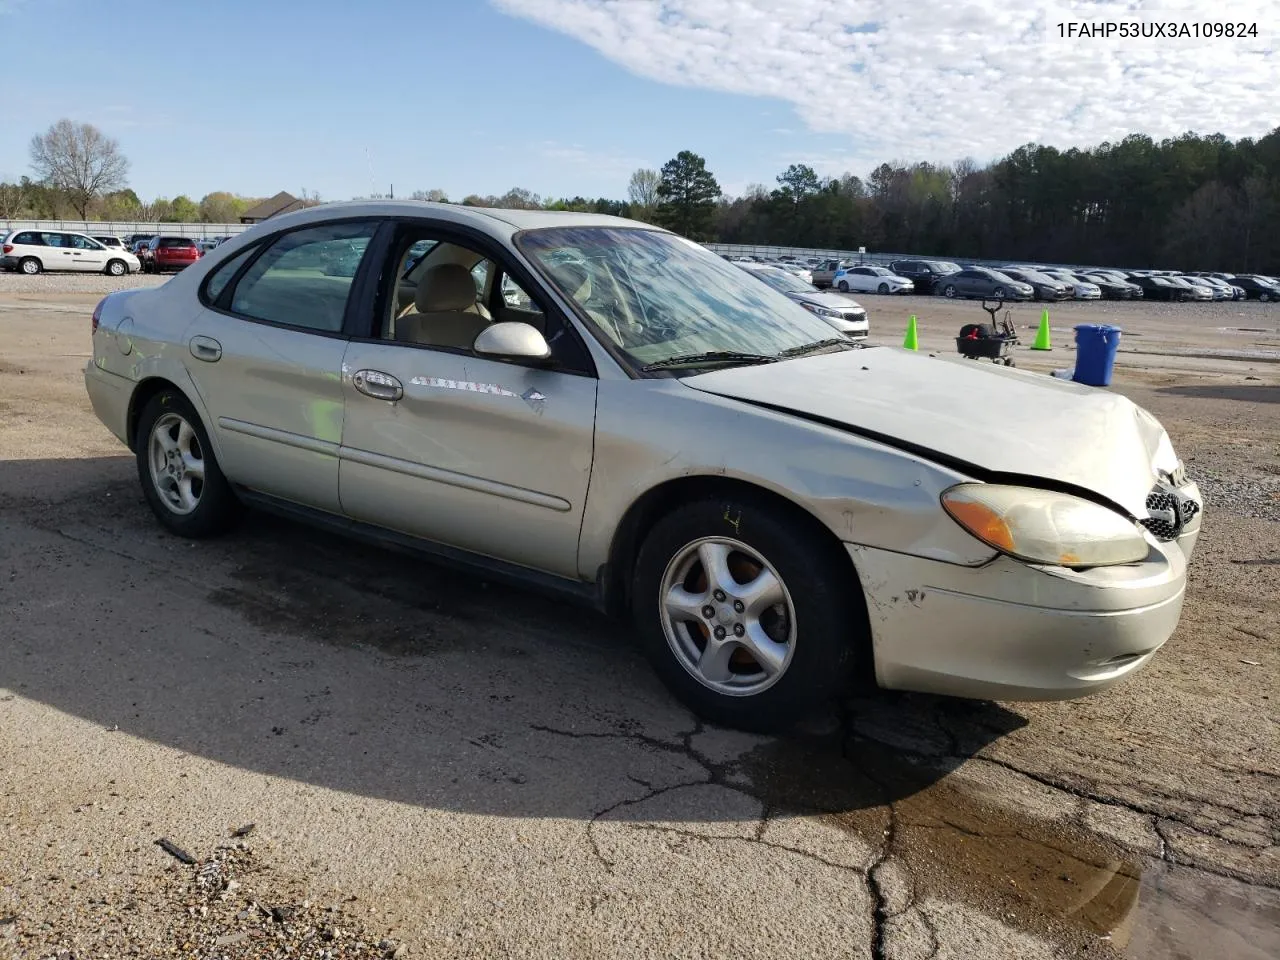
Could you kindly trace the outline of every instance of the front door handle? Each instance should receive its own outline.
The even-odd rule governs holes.
[[[394,402],[400,400],[403,396],[403,385],[397,378],[389,374],[375,370],[365,369],[356,372],[353,377],[353,384],[356,390],[372,398]]]
[[[207,362],[215,362],[219,360],[222,354],[222,349],[220,343],[212,338],[198,334],[192,338],[189,344],[190,353],[197,359]]]

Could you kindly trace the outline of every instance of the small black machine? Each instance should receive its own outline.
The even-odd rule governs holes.
[[[1001,320],[996,321],[996,315],[1004,304],[1004,300],[989,301],[984,299],[981,306],[991,317],[990,323],[967,324],[962,327],[956,340],[958,352],[967,359],[987,359],[1011,367],[1015,365],[1010,353],[1012,346],[1020,343],[1007,311]]]

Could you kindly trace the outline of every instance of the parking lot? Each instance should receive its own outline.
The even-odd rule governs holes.
[[[616,625],[591,613],[257,514],[226,539],[192,543],[161,533],[141,495],[132,458],[92,415],[82,384],[92,306],[105,291],[160,282],[154,277],[0,275],[0,945],[0,957],[160,955],[261,956],[286,943],[341,956],[522,957],[1278,957],[1280,940],[1280,305],[1265,303],[1066,302],[1050,306],[1053,351],[1029,351],[1041,304],[1013,305],[1017,368],[1044,373],[1073,367],[1072,325],[1114,322],[1124,330],[1113,386],[1160,417],[1206,496],[1206,521],[1179,630],[1148,667],[1105,694],[1066,703],[977,703],[913,695],[850,696],[841,711],[788,740],[751,736],[701,725],[671,699]],[[900,344],[909,314],[918,316],[922,351],[953,354],[958,327],[987,318],[977,303],[866,295],[873,344]],[[198,862],[188,865],[156,845],[164,837]]]

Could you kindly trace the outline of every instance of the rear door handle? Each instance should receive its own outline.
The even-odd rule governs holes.
[[[215,362],[219,360],[222,354],[222,349],[220,343],[212,338],[198,334],[192,338],[189,344],[190,353],[197,359],[208,362]]]
[[[365,369],[358,371],[354,374],[352,382],[356,390],[372,398],[393,402],[400,400],[403,396],[403,384],[395,377],[381,371]]]

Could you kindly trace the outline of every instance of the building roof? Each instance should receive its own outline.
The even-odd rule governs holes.
[[[304,208],[305,202],[282,190],[272,197],[261,202],[243,213],[240,218],[241,222],[255,222],[267,219],[276,215]]]

